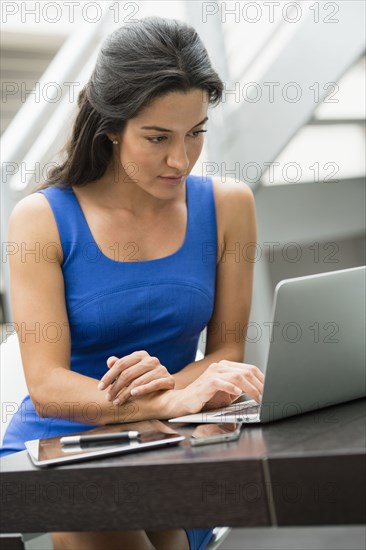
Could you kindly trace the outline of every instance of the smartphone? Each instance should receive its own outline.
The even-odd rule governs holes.
[[[199,425],[194,431],[190,437],[190,442],[192,446],[196,446],[231,441],[238,440],[240,436],[242,423],[207,424]]]

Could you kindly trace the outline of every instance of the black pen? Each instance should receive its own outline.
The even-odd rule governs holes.
[[[96,443],[116,441],[125,441],[138,439],[140,436],[140,432],[136,431],[126,431],[124,432],[108,433],[87,435],[69,436],[65,436],[60,438],[60,443],[64,445],[70,445],[68,444],[78,445],[84,443]]]

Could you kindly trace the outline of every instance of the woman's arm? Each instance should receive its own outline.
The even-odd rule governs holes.
[[[65,299],[64,280],[61,267],[61,247],[56,223],[47,200],[43,195],[36,193],[23,198],[15,207],[10,217],[8,238],[15,252],[9,257],[10,263],[11,301],[15,326],[18,337],[23,366],[29,394],[39,415],[63,418],[93,424],[157,418],[162,407],[160,391],[117,407],[105,399],[105,394],[97,389],[99,380],[70,371],[71,341]]]
[[[213,363],[223,360],[238,362],[244,361],[246,332],[251,308],[254,266],[256,255],[256,241],[257,237],[254,195],[249,186],[242,182],[237,182],[229,177],[224,184],[219,178],[213,178],[214,185],[217,217],[222,223],[224,238],[221,257],[217,267],[214,311],[207,328],[207,338],[205,356],[202,360],[189,364],[173,376],[175,380],[175,389],[184,388],[195,380]]]

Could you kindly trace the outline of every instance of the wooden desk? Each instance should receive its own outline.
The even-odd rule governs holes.
[[[192,448],[187,440],[175,447],[44,469],[33,467],[26,450],[0,459],[1,479],[1,505],[0,532],[43,532],[69,530],[167,529],[185,527],[231,526],[235,527],[358,524],[365,523],[365,398],[268,424],[243,427],[240,441]],[[169,424],[185,435],[189,435],[194,427]]]

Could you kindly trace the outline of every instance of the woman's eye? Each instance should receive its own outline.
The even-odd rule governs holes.
[[[201,130],[197,131],[194,131],[193,134],[198,134],[193,137],[199,137],[197,136],[201,133],[204,133],[208,131],[206,130]]]
[[[164,140],[165,138],[165,136],[156,136],[158,137],[145,138],[149,141],[153,143],[161,143],[161,141],[154,141],[157,140]]]
[[[167,139],[166,136],[155,136],[153,137],[147,137],[146,139],[151,142],[156,144],[161,143],[166,139]],[[192,132],[192,136],[193,138],[197,138],[201,132],[202,133],[207,132],[207,130],[198,130],[200,131],[196,131]]]

